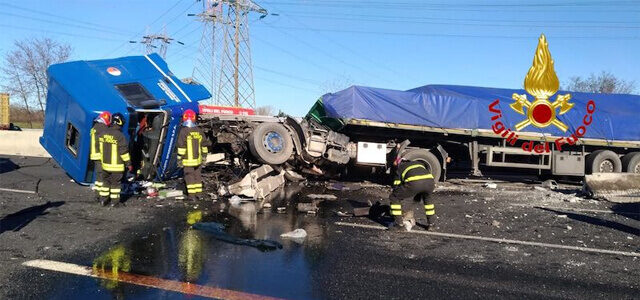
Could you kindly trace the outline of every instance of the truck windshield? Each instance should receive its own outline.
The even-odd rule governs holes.
[[[127,101],[131,105],[135,107],[140,107],[142,102],[149,100],[155,100],[155,98],[149,94],[147,90],[143,86],[138,83],[130,83],[126,84],[119,84],[115,86],[121,94]]]

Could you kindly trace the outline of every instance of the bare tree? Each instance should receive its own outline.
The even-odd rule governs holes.
[[[571,91],[598,93],[613,93],[626,94],[633,93],[635,89],[635,81],[627,81],[619,78],[609,72],[603,71],[599,75],[592,74],[587,78],[583,78],[579,76],[571,77],[566,85],[563,89]]]
[[[270,116],[275,115],[275,111],[274,107],[270,106],[261,106],[259,107],[258,107],[254,110],[255,114],[260,115],[268,115]]]
[[[14,42],[14,49],[6,54],[4,64],[1,69],[3,81],[3,89],[11,94],[16,95],[20,98],[28,113],[31,114],[33,110],[33,106],[38,106],[41,113],[44,111],[46,103],[46,96],[48,85],[46,69],[52,64],[63,62],[67,60],[71,53],[71,46],[46,38],[34,38]]]
[[[345,74],[337,76],[331,80],[324,81],[319,88],[322,95],[328,93],[333,93],[347,88],[353,85],[354,80],[349,76]]]

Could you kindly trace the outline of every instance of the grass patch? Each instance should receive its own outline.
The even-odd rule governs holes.
[[[30,128],[37,129],[42,129],[43,127],[43,123],[34,121],[32,124],[33,124],[33,127],[30,126],[29,122],[11,122],[15,125],[21,127],[19,128],[30,129]]]

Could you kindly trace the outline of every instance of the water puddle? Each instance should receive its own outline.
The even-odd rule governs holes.
[[[234,206],[223,204],[188,212],[181,221],[171,226],[158,229],[141,238],[125,244],[118,244],[96,257],[93,262],[94,271],[126,272],[191,283],[262,295],[294,299],[310,299],[323,298],[312,288],[311,273],[323,255],[323,245],[326,234],[323,217],[298,214],[293,206],[300,192],[299,188],[289,187],[277,192],[270,200],[272,207],[262,209],[263,202],[244,202]],[[282,244],[282,249],[263,251],[253,247],[233,244],[218,240],[209,232],[193,229],[189,225],[198,222],[216,222],[225,225],[225,232],[236,238],[273,240]],[[154,289],[140,288],[110,280],[99,279],[98,283],[103,290],[109,292],[115,298],[184,298],[181,294],[164,292]],[[291,231],[302,227],[309,234],[302,244],[280,238],[280,234]],[[287,207],[287,213],[278,213],[278,208]]]

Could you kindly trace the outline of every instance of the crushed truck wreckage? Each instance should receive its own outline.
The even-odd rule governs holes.
[[[89,184],[94,181],[96,172],[89,161],[91,121],[102,111],[120,112],[125,116],[124,133],[130,144],[132,164],[143,180],[162,182],[182,176],[176,161],[176,140],[179,130],[181,112],[190,109],[199,113],[197,125],[214,144],[209,152],[217,155],[207,160],[239,170],[230,177],[218,177],[215,182],[234,183],[226,188],[230,193],[262,199],[287,180],[300,181],[307,177],[337,178],[366,174],[385,183],[391,168],[390,158],[398,156],[422,163],[437,182],[446,180],[448,169],[460,169],[478,176],[486,169],[501,168],[506,174],[532,170],[543,176],[551,175],[580,177],[600,173],[640,173],[640,124],[629,112],[640,111],[640,95],[571,93],[571,100],[577,107],[557,118],[578,132],[584,122],[585,111],[589,113],[589,128],[573,141],[556,148],[554,142],[565,135],[557,127],[539,128],[529,126],[518,131],[518,143],[506,145],[504,133],[494,131],[495,101],[510,103],[514,94],[525,95],[527,90],[441,85],[428,85],[405,91],[356,86],[322,96],[303,119],[286,116],[257,116],[252,109],[218,109],[197,103],[212,96],[204,86],[195,82],[184,83],[175,77],[161,56],[151,55],[91,61],[76,61],[52,65],[48,70],[50,81],[56,84],[49,85],[43,133],[40,142],[58,164],[78,183]],[[517,128],[518,111],[500,110],[499,118],[505,128]],[[534,143],[548,151],[536,152],[522,150]],[[627,189],[640,190],[640,181],[632,179]],[[58,114],[69,107],[77,107],[77,113]],[[237,182],[237,176],[249,176]],[[602,185],[590,184],[592,190]]]

